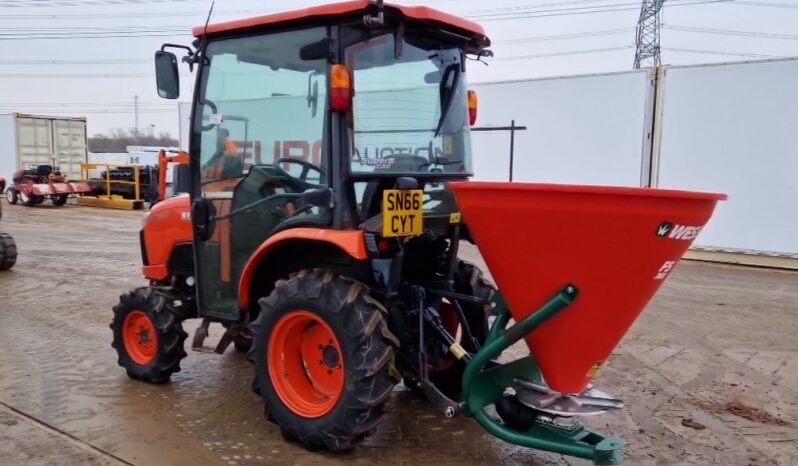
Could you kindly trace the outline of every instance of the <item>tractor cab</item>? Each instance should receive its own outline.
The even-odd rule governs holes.
[[[481,59],[490,43],[479,25],[427,8],[384,6],[363,0],[196,28],[197,42],[184,60],[198,68],[190,140],[191,194],[201,311],[218,319],[237,321],[253,296],[269,290],[254,291],[241,281],[257,248],[275,234],[300,227],[374,234],[378,239],[420,235],[425,228],[437,228],[446,235],[456,208],[451,194],[443,188],[442,181],[468,178],[473,170],[469,128],[475,119],[475,98],[470,109],[465,77],[468,59]],[[164,50],[155,53],[159,94],[170,99],[178,96],[177,58]],[[337,253],[328,258],[338,262]]]

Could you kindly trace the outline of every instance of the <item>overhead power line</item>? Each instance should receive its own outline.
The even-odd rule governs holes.
[[[522,38],[498,41],[494,42],[496,44],[506,44],[506,45],[548,41],[562,40],[612,35],[622,34],[634,31],[636,28],[624,28],[618,29],[593,31],[589,31],[578,33],[563,34]]]
[[[83,65],[106,64],[123,64],[146,63],[151,62],[151,59],[70,59],[45,60],[47,59],[31,60],[15,60],[0,60],[0,65]]]
[[[0,112],[8,113],[11,112],[27,112],[53,114],[68,114],[72,115],[79,114],[132,114],[134,113],[133,109],[128,110],[88,109],[76,109],[72,110],[56,109],[27,109],[24,107],[10,107],[6,108],[0,107]],[[138,113],[176,113],[178,109],[140,109]]]
[[[753,58],[763,58],[767,59],[774,58],[786,58],[782,56],[752,53],[738,52],[728,52],[711,50],[695,49],[668,47],[664,47],[661,49],[671,51],[698,54],[703,54],[722,55],[742,57]]]
[[[64,103],[54,102],[0,102],[0,107],[10,107],[14,106],[54,108],[85,108],[83,107],[94,108],[104,107],[113,108],[124,108],[128,107],[133,108],[136,104],[132,102],[75,102]],[[174,103],[149,102],[143,103],[139,102],[138,107],[157,107],[170,108],[174,106]]]
[[[66,19],[70,20],[108,18],[109,14],[83,13],[62,13],[46,14],[39,13],[35,14],[0,14],[0,20],[20,20],[43,19]],[[198,11],[175,11],[154,13],[150,12],[114,12],[113,18],[130,18],[175,17],[189,17],[207,15],[207,11],[196,10]],[[240,9],[238,10],[214,10],[213,17],[216,18],[223,15],[242,14],[270,14],[278,10],[264,10]]]
[[[76,6],[108,6],[131,5],[138,5],[150,3],[166,3],[189,2],[206,2],[206,0],[4,0],[2,7],[53,7]]]
[[[668,30],[688,32],[702,33],[724,35],[743,37],[749,37],[775,39],[792,40],[798,40],[798,35],[791,34],[771,33],[748,31],[721,29],[694,27],[671,25],[665,25],[661,27]]]
[[[561,1],[546,3],[540,3],[521,5],[517,5],[509,7],[502,7],[465,11],[462,13],[466,15],[512,12],[527,11],[533,9],[541,9],[555,6],[559,6],[605,2],[609,0],[564,0],[566,1]]]
[[[564,8],[545,10],[538,10],[527,13],[519,12],[486,14],[466,15],[467,18],[482,22],[491,21],[523,19],[592,14],[626,11],[638,10],[640,6],[640,2],[627,2],[625,3],[604,4],[592,6]],[[736,0],[669,0],[664,4],[668,7],[692,6],[706,4],[734,2]]]
[[[794,9],[798,9],[798,4],[792,3],[770,2],[758,2],[752,1],[734,0],[734,4],[741,5],[763,7],[777,8]]]
[[[561,56],[585,54],[598,53],[632,49],[631,45],[626,46],[621,46],[604,48],[588,49],[558,52],[533,54],[505,57],[496,57],[495,60],[517,60],[532,59],[547,58]]]
[[[168,32],[154,33],[132,33],[104,34],[58,34],[36,35],[27,35],[22,33],[11,35],[4,35],[0,34],[0,41],[7,40],[53,40],[76,39],[96,39],[119,38],[132,38],[155,37],[172,37],[181,36],[182,34]]]
[[[64,78],[133,78],[152,77],[152,74],[128,73],[72,73],[68,74],[62,73],[47,73],[43,74],[35,73],[16,73],[12,74],[0,74],[0,78],[45,78],[49,79]]]
[[[476,10],[463,13],[464,17],[480,21],[495,21],[589,14],[637,10],[639,6],[638,2],[605,3],[594,5],[560,7],[562,8],[548,8],[554,6],[585,4],[607,0],[573,0],[561,2],[526,5],[511,7]],[[109,15],[80,13],[82,14],[16,14],[0,15],[0,19],[74,19],[107,18]],[[199,16],[205,14],[205,11],[159,12],[155,13],[127,12],[114,13],[114,18],[125,17],[156,17]],[[732,2],[738,0],[668,0],[665,5],[669,7],[698,5],[711,3]],[[283,11],[278,9],[262,10],[245,9],[220,11],[219,14],[268,14]],[[214,11],[214,19],[218,15]]]

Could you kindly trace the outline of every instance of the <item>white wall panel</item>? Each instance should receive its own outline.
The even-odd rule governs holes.
[[[477,90],[479,98],[478,126],[509,126],[511,121],[528,129],[516,133],[515,146],[514,181],[521,181],[640,186],[643,173],[647,173],[644,162],[649,157],[651,120],[647,117],[653,97],[652,73],[648,70],[630,72],[472,85]],[[495,133],[474,133],[475,158],[496,156],[480,152],[483,138],[495,139]],[[485,163],[479,160],[476,165],[481,168]],[[477,170],[476,177],[481,178],[482,174]],[[505,133],[508,142],[510,133]]]
[[[660,142],[659,146],[658,186],[722,192],[729,194],[729,201],[720,204],[712,220],[695,242],[699,246],[797,255],[798,249],[798,59],[788,60],[670,68],[664,70],[659,120]]]

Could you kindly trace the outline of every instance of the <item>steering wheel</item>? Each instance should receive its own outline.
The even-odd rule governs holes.
[[[218,109],[215,103],[210,100],[206,98],[199,103],[206,105],[210,108],[213,115],[218,114]],[[216,123],[210,123],[206,125],[201,125],[201,131],[208,131],[216,127]]]
[[[303,183],[317,188],[320,184],[309,183],[307,180],[309,172],[314,171],[319,173],[319,180],[326,176],[327,172],[319,167],[305,160],[293,157],[285,157],[274,160],[274,168],[283,175],[287,177],[297,179]],[[283,163],[292,163],[300,165],[302,167],[302,171],[298,177],[293,176],[284,171],[279,165]]]

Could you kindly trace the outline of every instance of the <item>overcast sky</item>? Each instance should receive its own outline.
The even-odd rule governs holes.
[[[90,134],[134,126],[133,103],[136,94],[140,102],[139,131],[167,131],[176,137],[179,129],[175,102],[158,99],[155,89],[151,54],[164,42],[191,43],[190,28],[204,22],[211,0],[0,0],[0,111],[87,116]],[[495,57],[488,66],[470,66],[469,81],[479,82],[627,70],[632,68],[639,0],[404,0],[403,4],[425,4],[481,22],[494,43]],[[666,64],[687,64],[798,56],[798,0],[665,0],[662,60]],[[319,0],[217,0],[211,22],[232,19],[326,3]],[[192,78],[182,64],[182,100],[190,100]]]

